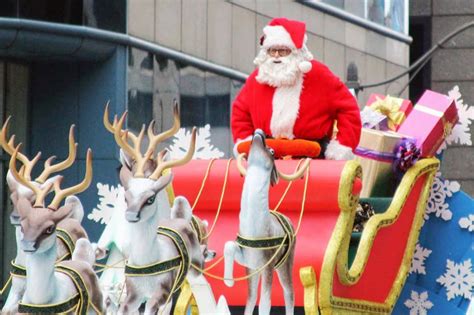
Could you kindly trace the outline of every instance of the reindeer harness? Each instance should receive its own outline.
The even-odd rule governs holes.
[[[11,268],[10,272],[11,276],[16,277],[26,278],[26,268],[23,266],[16,264],[15,263],[13,259],[11,262]]]
[[[58,262],[69,259],[71,258],[75,248],[75,243],[73,239],[70,234],[65,230],[57,227],[56,232],[56,237],[60,239],[65,245],[68,251],[68,253],[67,254],[60,258]]]
[[[179,253],[179,255],[171,259],[154,263],[149,265],[139,266],[134,266],[127,264],[125,266],[125,275],[134,277],[141,276],[150,276],[165,273],[173,270],[179,267],[179,269],[174,287],[177,289],[180,288],[186,277],[187,271],[189,270],[191,262],[189,256],[189,252],[185,242],[179,233],[173,229],[163,226],[159,226],[157,230],[157,234],[163,235],[171,239]]]
[[[85,282],[79,273],[75,270],[73,268],[61,265],[56,265],[55,271],[65,274],[72,280],[78,292],[78,293],[67,300],[63,302],[52,304],[36,305],[38,304],[28,304],[20,302],[18,309],[19,313],[66,313],[75,310],[75,314],[80,315],[84,315],[88,313],[88,308],[91,302],[89,293],[86,286]]]
[[[287,217],[280,213],[275,211],[269,211],[278,221],[281,225],[285,233],[285,236],[262,238],[246,238],[240,235],[237,235],[236,242],[240,247],[256,249],[264,250],[275,249],[281,246],[285,247],[282,255],[275,264],[275,268],[279,267],[285,262],[288,257],[290,253],[290,249],[295,241],[295,236],[294,229],[290,221]]]
[[[68,251],[68,253],[62,257],[60,257],[56,262],[60,262],[71,258],[73,252],[75,248],[75,244],[71,236],[67,231],[63,229],[57,228],[56,231],[56,237],[62,241],[65,245]],[[10,273],[13,277],[21,277],[23,278],[27,276],[26,267],[16,264],[13,259],[10,264],[11,264],[11,268]]]

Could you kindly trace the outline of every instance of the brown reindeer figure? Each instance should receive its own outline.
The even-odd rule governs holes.
[[[241,199],[241,206],[239,218],[239,234],[236,241],[226,242],[224,250],[225,264],[225,284],[230,287],[234,285],[233,274],[233,266],[234,260],[247,268],[247,273],[251,274],[263,267],[260,273],[255,274],[248,279],[248,296],[245,311],[246,315],[252,314],[257,300],[258,284],[261,276],[262,281],[259,308],[259,315],[270,314],[271,304],[271,292],[273,276],[273,271],[276,270],[283,288],[286,311],[286,315],[291,315],[294,311],[294,292],[292,274],[294,256],[295,238],[293,227],[290,220],[285,216],[277,212],[269,211],[269,188],[281,178],[291,181],[300,178],[309,165],[308,159],[304,162],[302,167],[292,175],[286,175],[276,169],[272,150],[266,147],[264,131],[258,129],[254,132],[246,170],[242,165],[243,154],[239,155],[237,164],[240,172],[245,178]]]
[[[174,123],[172,128],[156,136],[153,130],[154,122],[149,123],[148,132],[149,143],[145,153],[141,153],[141,144],[145,134],[145,126],[143,126],[138,136],[122,128],[127,113],[123,114],[119,120],[116,115],[112,124],[108,121],[108,110],[107,106],[104,115],[104,126],[114,134],[115,140],[121,149],[121,157],[122,167],[120,171],[120,181],[124,187],[127,206],[125,213],[125,218],[128,224],[126,228],[128,232],[129,246],[123,246],[129,248],[128,259],[125,270],[127,294],[125,301],[120,308],[119,313],[135,313],[143,301],[147,301],[145,310],[145,314],[154,314],[159,310],[161,315],[169,313],[171,303],[164,303],[169,299],[174,289],[178,288],[190,270],[191,274],[196,271],[189,268],[191,262],[199,266],[203,266],[203,257],[197,235],[193,230],[190,221],[184,218],[176,218],[171,220],[171,209],[169,199],[165,188],[172,182],[172,174],[162,174],[167,169],[187,163],[194,155],[196,136],[196,128],[192,132],[192,138],[188,152],[181,160],[169,160],[165,159],[166,151],[161,151],[155,155],[155,151],[158,144],[171,137],[179,130],[180,124],[178,106],[175,101],[174,108]],[[157,235],[157,225],[163,226],[158,229]]]
[[[86,173],[82,182],[75,186],[64,189],[60,187],[63,177],[61,176],[54,182],[43,188],[31,183],[24,171],[16,169],[16,161],[19,151],[20,144],[12,154],[9,165],[11,173],[18,182],[32,190],[36,196],[33,206],[30,200],[23,197],[18,198],[17,206],[23,235],[20,244],[27,257],[26,262],[27,275],[25,292],[19,306],[19,313],[59,313],[75,311],[79,314],[92,313],[99,313],[103,310],[102,299],[102,294],[99,288],[98,279],[92,267],[93,261],[90,254],[95,252],[88,240],[84,238],[79,239],[77,248],[73,253],[73,260],[56,263],[56,255],[57,251],[56,234],[60,225],[72,229],[76,228],[76,233],[80,233],[81,227],[77,225],[77,220],[67,218],[82,206],[77,198],[67,198],[63,206],[59,206],[64,198],[82,192],[90,185],[92,178],[92,152],[88,149],[86,161]],[[45,206],[45,198],[52,188],[54,189],[54,197],[49,205]]]
[[[12,263],[12,285],[8,296],[2,311],[3,314],[16,314],[19,302],[24,294],[26,283],[25,277],[26,273],[25,265],[26,261],[26,256],[24,252],[21,248],[20,242],[23,236],[20,224],[20,217],[17,210],[17,205],[20,198],[28,199],[32,205],[35,201],[36,195],[31,189],[17,181],[10,171],[7,172],[7,183],[11,192],[10,196],[13,206],[13,210],[10,216],[11,224],[15,226],[15,230],[17,249],[17,253],[15,258]],[[23,154],[18,152],[17,156],[22,165],[23,178],[43,190],[47,187],[52,187],[52,183],[59,178],[56,176],[50,178],[51,174],[61,171],[69,167],[74,162],[77,149],[77,144],[74,140],[74,125],[72,125],[69,132],[69,155],[67,159],[59,163],[51,164],[54,157],[47,159],[45,163],[45,167],[42,173],[33,180],[31,177],[31,171],[41,155],[39,152],[31,161]],[[68,196],[68,203],[77,203],[78,205],[68,218],[67,222],[61,222],[58,224],[57,245],[57,261],[71,258],[77,240],[81,238],[87,238],[87,234],[80,224],[83,217],[83,209],[77,197],[73,196]],[[14,151],[14,134],[7,142],[8,128],[11,117],[8,117],[0,133],[0,144],[5,151],[11,155]]]

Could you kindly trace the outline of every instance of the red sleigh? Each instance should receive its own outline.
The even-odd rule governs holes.
[[[404,176],[389,207],[385,212],[374,215],[367,223],[361,237],[353,263],[349,269],[349,248],[355,211],[361,186],[361,169],[356,161],[347,162],[316,160],[311,162],[308,180],[303,179],[293,182],[286,193],[288,182],[282,181],[270,190],[270,208],[275,208],[279,202],[278,210],[290,217],[296,228],[303,207],[301,225],[297,236],[294,275],[296,305],[305,307],[306,314],[316,314],[320,310],[322,314],[353,313],[390,313],[401,291],[408,273],[432,181],[439,163],[437,159],[423,159],[416,163]],[[185,166],[174,169],[173,187],[175,195],[185,195],[192,205],[202,190],[193,212],[207,221],[212,228],[218,208],[220,212],[209,240],[209,248],[216,250],[220,258],[226,241],[235,239],[238,230],[240,199],[243,179],[237,169],[235,161],[216,160],[209,166],[210,161],[194,160]],[[230,305],[245,305],[246,295],[246,281],[237,282],[233,288],[226,287],[222,281],[208,278],[215,294],[223,294]],[[292,160],[277,161],[277,168],[286,173],[292,173],[299,162]],[[272,299],[272,305],[284,305],[282,290],[275,281]],[[219,276],[223,276],[223,264],[219,263],[208,272]],[[235,277],[245,275],[244,268],[237,268]]]

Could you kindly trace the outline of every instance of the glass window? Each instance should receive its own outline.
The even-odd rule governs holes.
[[[82,0],[71,0],[67,1],[61,0],[19,0],[19,17],[29,19],[41,20],[45,21],[63,23],[81,25],[82,23]]]
[[[124,33],[126,32],[126,0],[83,0],[84,20],[84,25],[107,30]]]
[[[0,1],[0,16],[5,17],[16,17],[18,16],[17,7],[17,0],[4,0]]]
[[[66,1],[62,0],[0,0],[0,16],[5,17],[15,17],[52,22],[78,25],[82,25],[124,33],[126,32],[126,0],[70,0]]]
[[[209,72],[157,55],[152,55],[136,49],[130,49],[128,76],[129,85],[128,90],[129,129],[138,132],[142,124],[155,119],[155,132],[161,132],[170,128],[173,122],[173,101],[178,100],[180,106],[181,124],[182,130],[176,138],[168,140],[163,146],[171,146],[190,132],[193,126],[197,126],[201,144],[207,144],[213,149],[197,147],[197,151],[201,150],[215,153],[219,151],[220,157],[230,157],[233,145],[230,130],[230,123],[231,103],[240,89],[243,83]],[[187,140],[183,140],[182,148],[187,148]]]
[[[387,27],[395,31],[408,34],[408,15],[407,0],[319,0],[328,4],[368,20]]]

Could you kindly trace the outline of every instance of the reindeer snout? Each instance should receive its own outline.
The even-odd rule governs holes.
[[[20,217],[18,213],[13,212],[12,214],[11,212],[10,219],[10,223],[13,225],[20,225]]]
[[[130,222],[138,222],[140,220],[140,216],[139,212],[130,211],[126,211],[125,216],[127,221]]]
[[[25,252],[35,252],[37,249],[36,242],[34,241],[21,240],[21,249]]]

